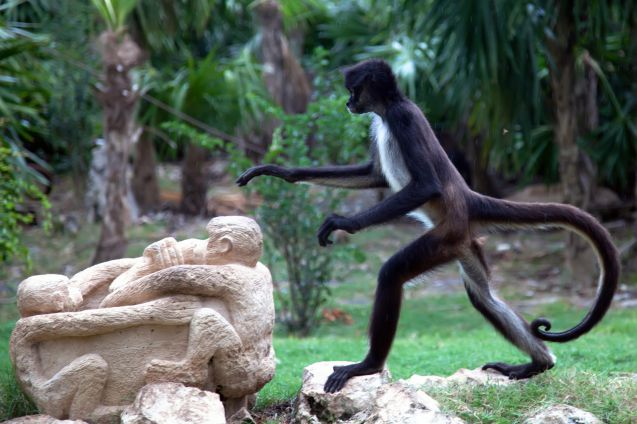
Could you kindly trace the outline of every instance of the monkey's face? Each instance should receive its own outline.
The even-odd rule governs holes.
[[[374,103],[365,86],[360,85],[354,87],[348,88],[350,95],[346,105],[350,112],[356,114],[361,114],[373,111],[373,105]]]

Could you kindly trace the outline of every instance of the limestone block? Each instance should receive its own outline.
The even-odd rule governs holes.
[[[21,386],[43,412],[57,418],[76,418],[99,422],[108,422],[119,417],[123,409],[132,403],[141,388],[150,383],[175,382],[221,394],[228,417],[247,407],[249,399],[273,378],[275,366],[272,333],[274,322],[274,308],[271,277],[267,268],[258,262],[262,252],[262,236],[257,223],[247,217],[219,217],[211,220],[207,227],[209,238],[205,240],[191,239],[182,241],[166,238],[147,247],[142,257],[122,259],[95,265],[71,277],[55,275],[34,276],[23,281],[18,290],[18,301],[22,317],[17,323],[11,338],[10,353]]]
[[[17,305],[21,316],[26,317],[34,315],[76,310],[82,302],[82,295],[79,289],[69,284],[69,280],[65,275],[48,274],[29,277],[19,285],[17,296]]]
[[[449,377],[433,376],[423,376],[415,374],[403,382],[416,388],[429,387],[444,387],[452,385],[464,385],[468,384],[479,385],[485,385],[489,384],[496,385],[505,385],[514,384],[519,381],[509,379],[509,378],[492,370],[483,370],[479,368],[472,370],[462,368]]]
[[[462,424],[464,421],[456,417],[445,414],[441,412],[438,402],[429,396],[424,392],[399,381],[382,387],[378,393],[373,406],[370,411],[366,412],[366,416],[363,420],[355,422],[374,424]]]
[[[337,420],[346,421],[358,413],[367,409],[374,402],[377,392],[382,385],[388,383],[390,379],[389,371],[385,369],[380,373],[364,376],[355,377],[349,380],[340,392],[332,393],[326,393],[323,389],[326,380],[333,371],[333,367],[352,364],[349,362],[321,362],[310,365],[304,369],[302,387],[297,399],[295,410],[295,422],[303,424],[314,424]]]
[[[602,424],[602,421],[590,413],[568,405],[558,404],[547,408],[532,417],[525,420],[523,424],[571,424],[575,423],[580,424]]]
[[[50,416],[46,415],[32,415],[30,416],[26,416],[13,419],[3,422],[3,424],[88,424],[84,421],[80,420],[59,420]]]
[[[440,412],[439,403],[422,391],[402,381],[391,383],[388,369],[376,374],[351,378],[340,392],[332,393],[325,393],[323,387],[334,366],[347,365],[347,362],[321,362],[306,367],[303,376],[303,384],[296,402],[293,422],[304,424],[334,423],[353,424],[463,424],[461,419]]]
[[[223,405],[218,394],[205,391],[175,383],[161,383],[144,386],[139,392],[133,404],[127,407],[121,415],[121,424],[190,424],[194,423],[203,424],[225,424],[226,422]]]

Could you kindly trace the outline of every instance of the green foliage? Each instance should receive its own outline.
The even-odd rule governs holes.
[[[28,250],[21,241],[22,225],[32,222],[34,216],[24,212],[24,205],[28,198],[34,199],[47,210],[50,206],[47,199],[35,184],[18,170],[24,166],[19,164],[25,162],[20,152],[9,148],[8,143],[3,143],[0,147],[0,263],[5,262],[15,256],[28,260]],[[49,222],[49,218],[45,218],[45,223]]]
[[[263,200],[256,212],[265,234],[268,261],[276,270],[276,263],[285,263],[285,271],[276,273],[279,280],[286,274],[289,284],[277,284],[280,303],[279,316],[288,331],[305,336],[317,325],[319,307],[326,301],[327,285],[333,276],[334,263],[339,260],[350,261],[363,258],[361,252],[354,249],[341,247],[325,249],[318,245],[315,234],[326,215],[338,209],[339,205],[344,198],[344,193],[327,189],[311,189],[305,185],[291,185],[281,180],[270,178],[259,178],[250,183],[247,190],[256,191]],[[249,96],[248,102],[260,105],[264,112],[281,123],[274,133],[273,140],[262,162],[291,166],[313,166],[329,163],[347,164],[362,158],[367,150],[366,143],[368,122],[365,118],[348,116],[344,107],[347,97],[342,90],[335,92],[331,87],[335,81],[322,75],[316,79],[318,99],[310,104],[305,114],[287,115],[281,109],[254,95]],[[191,142],[218,151],[222,144],[221,140],[179,122],[167,122],[161,126],[172,138]],[[251,161],[233,146],[225,145],[231,155],[231,172],[237,175],[251,165]],[[321,58],[322,53],[318,52],[318,61],[325,64]]]
[[[34,163],[46,167],[46,164],[24,147],[24,143],[30,141],[42,131],[43,123],[39,110],[45,102],[46,94],[38,85],[38,78],[34,71],[24,68],[33,65],[39,67],[34,53],[45,40],[15,26],[6,24],[0,16],[0,264],[15,256],[28,261],[28,251],[21,241],[21,226],[34,219],[24,211],[25,202],[30,199],[48,209],[48,202],[35,183],[46,183],[42,176],[27,164]]]
[[[128,16],[133,10],[139,0],[91,0],[93,5],[97,10],[108,26],[110,30],[115,31],[122,29]]]
[[[162,124],[161,128],[178,141],[181,141],[193,143],[210,150],[217,150],[224,147],[224,142],[220,139],[201,132],[180,121],[169,121]]]
[[[285,264],[285,272],[276,274],[279,279],[285,274],[290,284],[286,287],[282,284],[277,285],[281,303],[280,318],[289,331],[305,336],[316,326],[319,307],[324,303],[327,292],[327,284],[332,277],[334,261],[340,259],[348,260],[361,259],[361,253],[347,248],[323,249],[318,244],[314,234],[327,214],[337,209],[345,193],[324,189],[311,189],[307,186],[295,185],[271,178],[254,179],[247,190],[256,191],[264,201],[256,212],[265,234],[269,261],[272,266],[282,260]],[[310,104],[306,113],[295,115],[286,115],[283,110],[254,95],[248,95],[247,103],[258,105],[267,114],[281,123],[274,134],[272,143],[262,162],[290,166],[314,166],[327,163],[350,163],[361,158],[366,152],[367,121],[363,118],[348,116],[344,107],[347,97],[342,90],[336,93],[326,88],[334,81],[324,77],[317,79],[319,99]],[[205,147],[218,150],[222,143],[218,138],[200,132],[182,123],[168,122],[160,127],[174,138],[186,140]],[[236,175],[251,165],[251,161],[234,146],[225,145],[231,156],[231,171]]]
[[[325,303],[328,290],[327,284],[332,278],[335,261],[351,261],[357,258],[361,259],[361,254],[339,246],[328,249],[319,247],[315,234],[326,215],[337,210],[344,197],[344,193],[332,189],[312,188],[305,185],[291,185],[283,180],[264,177],[252,181],[249,186],[259,194],[263,200],[256,213],[264,231],[271,265],[277,264],[277,257],[284,261],[288,284],[278,283],[280,320],[290,332],[306,337],[317,326],[319,309]],[[272,142],[262,162],[287,166],[315,166],[328,163],[349,163],[360,159],[366,151],[367,122],[364,118],[352,117],[345,113],[344,105],[347,99],[340,91],[338,95],[333,94],[322,96],[310,104],[305,114],[287,115],[279,108],[270,106],[268,110],[281,124],[275,131]],[[250,163],[246,161],[235,161],[235,173],[239,166],[246,167]],[[282,274],[275,272],[277,280]]]

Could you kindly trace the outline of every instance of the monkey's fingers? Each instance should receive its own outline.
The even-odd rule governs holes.
[[[347,367],[334,367],[334,371],[328,378],[324,386],[324,391],[327,393],[334,393],[340,391],[344,386],[350,377]]]
[[[255,177],[261,174],[258,173],[258,172],[255,168],[251,168],[247,170],[237,178],[235,182],[239,186],[243,186],[247,185],[250,180]]]
[[[336,229],[335,225],[332,220],[328,218],[321,226],[317,234],[318,239],[320,246],[325,247],[329,244],[333,243],[329,238],[330,234]]]

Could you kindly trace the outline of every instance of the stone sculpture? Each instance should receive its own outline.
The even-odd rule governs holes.
[[[273,378],[275,365],[272,338],[274,311],[271,276],[267,268],[258,262],[262,252],[262,234],[256,222],[246,217],[217,217],[208,222],[208,240],[189,239],[179,242],[170,237],[147,246],[141,258],[115,260],[96,265],[68,278],[62,275],[37,275],[24,280],[18,288],[18,306],[21,316],[11,337],[11,357],[21,386],[44,413],[59,418],[85,419],[94,422],[108,422],[134,401],[137,392],[147,384],[166,382],[181,383],[220,394],[228,417],[245,407],[248,399]]]

